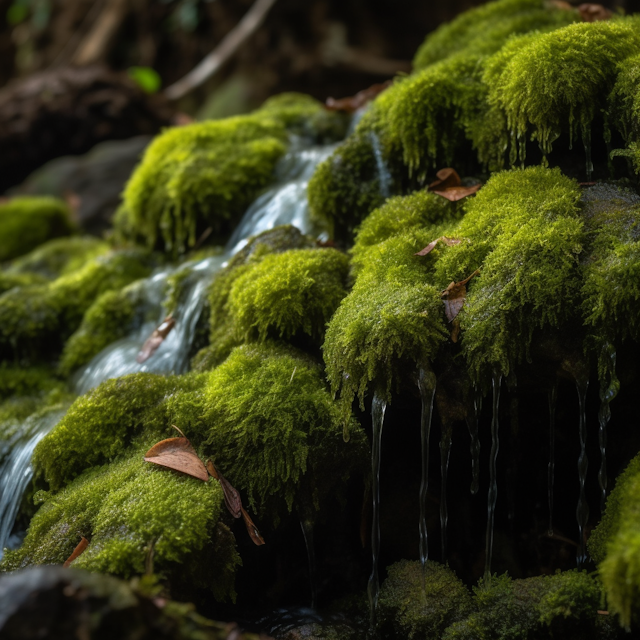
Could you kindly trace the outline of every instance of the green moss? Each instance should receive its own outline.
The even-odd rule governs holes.
[[[550,153],[554,141],[565,131],[572,136],[578,128],[586,144],[590,145],[590,131],[593,120],[606,106],[606,100],[615,82],[617,67],[620,62],[640,51],[637,20],[632,18],[608,21],[575,24],[535,37],[526,36],[512,40],[488,62],[484,80],[490,90],[489,101],[505,111],[508,130],[523,141],[529,136],[538,141],[544,154]],[[524,163],[524,145],[520,152],[520,159]]]
[[[334,249],[300,249],[265,256],[262,260],[244,271],[235,281],[229,293],[229,310],[236,324],[237,331],[248,340],[257,338],[263,340],[269,336],[290,338],[301,331],[315,339],[323,339],[325,326],[341,300],[346,294],[346,282],[349,265],[348,256]]]
[[[609,99],[611,117],[627,141],[638,140],[640,136],[640,55],[636,55],[623,60],[619,65],[619,72]]]
[[[515,364],[527,356],[534,331],[547,327],[557,327],[568,321],[579,302],[580,280],[578,257],[582,249],[583,224],[578,215],[580,192],[576,183],[562,175],[559,170],[532,167],[524,170],[517,170],[495,174],[467,205],[467,213],[453,235],[466,240],[458,245],[443,249],[443,256],[436,265],[436,282],[442,290],[449,282],[462,280],[479,268],[481,273],[469,283],[465,304],[459,316],[462,330],[462,346],[473,376],[480,376],[497,370],[506,375]]]
[[[23,196],[13,198],[4,204],[0,204],[0,263],[13,259],[27,253],[47,240],[62,236],[70,235],[74,229],[70,219],[70,213],[64,202],[50,197]]]
[[[26,273],[13,273],[4,271],[0,271],[0,295],[5,292],[15,287],[22,287],[37,284],[44,284],[47,280],[38,274]]]
[[[510,36],[536,30],[540,31],[558,28],[579,20],[578,12],[562,10],[541,0],[497,0],[466,11],[429,34],[417,52],[413,61],[414,69],[419,70],[460,52],[488,55],[495,52],[505,43]]]
[[[35,368],[26,368],[19,366],[11,366],[4,362],[0,362],[0,401],[14,395],[17,396],[35,396],[42,395],[60,386],[61,382],[55,379],[52,372],[48,369],[43,367]]]
[[[136,280],[150,274],[152,261],[151,256],[139,251],[120,251],[94,259],[77,271],[60,277],[51,283],[10,290],[0,296],[0,345],[10,353],[34,360],[43,360],[56,353],[68,336],[80,325],[83,315],[97,297],[106,291],[119,289]]]
[[[61,275],[72,273],[83,266],[87,262],[109,252],[110,248],[107,242],[86,235],[50,240],[22,257],[13,261],[8,272],[19,274],[36,274],[49,279],[54,279]]]
[[[446,627],[468,615],[472,609],[472,600],[470,592],[449,568],[434,562],[428,562],[424,580],[424,591],[422,566],[419,562],[402,560],[388,568],[388,576],[381,588],[379,600],[379,619],[382,636],[386,638],[422,638],[426,640],[440,640],[442,633]]]
[[[568,571],[550,576],[513,580],[508,575],[494,576],[487,582],[481,581],[478,587],[474,587],[474,602],[476,610],[465,620],[451,625],[442,636],[444,640],[525,640],[531,638],[538,640],[557,638],[580,640],[595,637],[597,611],[600,601],[600,589],[598,583],[585,572]]]

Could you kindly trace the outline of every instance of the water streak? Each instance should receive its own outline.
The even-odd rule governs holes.
[[[607,468],[606,461],[607,427],[611,417],[610,403],[619,392],[620,384],[616,374],[616,351],[610,343],[606,342],[602,348],[599,364],[600,378],[600,404],[598,413],[599,427],[599,445],[601,456],[601,462],[598,477],[601,492],[600,509],[604,513],[607,490]]]
[[[418,384],[422,403],[421,414],[421,444],[422,472],[419,497],[420,509],[419,534],[420,544],[419,548],[423,579],[423,591],[425,586],[425,578],[428,556],[428,540],[426,507],[428,488],[429,458],[429,446],[433,409],[433,404],[436,387],[436,376],[430,369],[423,367],[419,370]]]
[[[549,451],[548,474],[548,500],[549,514],[548,535],[553,537],[553,513],[554,491],[555,459],[555,424],[556,416],[557,394],[557,381],[549,391],[548,395],[549,417]]]
[[[580,570],[587,559],[584,531],[588,521],[589,513],[589,508],[586,497],[585,490],[585,484],[588,466],[588,462],[586,450],[587,429],[586,426],[586,398],[589,382],[587,378],[582,379],[576,379],[576,385],[579,401],[579,425],[580,453],[578,461],[579,481],[580,490],[578,504],[576,510],[576,514],[579,531],[579,536],[577,558],[577,565]]]
[[[307,554],[309,577],[311,596],[311,608],[315,610],[317,602],[317,577],[314,538],[314,525],[311,519],[307,518],[302,518],[300,522],[302,531],[304,537]]]
[[[63,410],[57,410],[39,413],[27,418],[18,430],[9,441],[5,443],[8,453],[0,464],[0,559],[8,541],[19,509],[23,494],[33,474],[31,463],[32,454],[39,441],[57,424],[64,414]]]
[[[479,428],[479,420],[482,404],[482,395],[478,388],[474,386],[472,401],[472,405],[473,413],[467,415],[467,424],[471,440],[470,447],[472,466],[472,479],[470,487],[470,491],[472,495],[476,495],[479,488],[480,460],[480,443],[478,430]]]
[[[488,495],[488,514],[486,535],[485,558],[485,568],[484,575],[485,583],[489,582],[491,578],[491,567],[493,543],[495,507],[497,500],[497,457],[499,449],[499,413],[500,393],[502,378],[501,374],[494,374],[492,378],[492,420],[491,427],[492,443],[489,466],[490,476],[490,485]]]
[[[376,615],[379,593],[379,584],[378,567],[380,543],[379,509],[380,495],[379,482],[381,451],[381,443],[384,419],[387,403],[376,393],[373,398],[372,411],[373,440],[372,445],[372,529],[371,536],[372,558],[372,571],[368,583],[368,595],[370,607],[370,626],[373,631],[376,625]]]
[[[440,509],[441,541],[441,562],[447,565],[447,533],[448,517],[447,494],[447,482],[452,440],[452,424],[443,425],[440,442],[441,470],[441,486]]]
[[[384,198],[388,198],[391,194],[392,177],[383,156],[380,142],[376,133],[371,130],[370,135],[371,144],[374,152],[380,187],[380,193]]]

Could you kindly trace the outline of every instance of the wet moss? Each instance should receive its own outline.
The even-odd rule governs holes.
[[[427,640],[440,640],[444,629],[469,614],[473,608],[471,594],[459,578],[447,567],[431,561],[427,565],[423,587],[423,573],[421,564],[416,561],[402,560],[388,568],[388,576],[381,588],[379,599],[379,619],[382,638],[423,638]]]
[[[61,386],[61,381],[55,378],[52,371],[45,367],[40,367],[26,368],[19,366],[12,366],[5,362],[0,362],[0,401],[11,396],[41,396]]]
[[[0,263],[11,260],[27,253],[48,240],[57,237],[69,235],[75,230],[70,218],[70,213],[65,203],[60,200],[50,197],[22,196],[13,198],[4,204],[0,204]]]
[[[619,72],[609,99],[610,116],[627,141],[638,141],[640,137],[640,54],[626,58],[619,65]]]
[[[229,293],[229,309],[239,333],[247,340],[257,339],[264,340],[269,336],[288,339],[302,332],[319,341],[324,337],[325,326],[341,300],[346,294],[346,283],[350,261],[346,255],[334,249],[300,249],[265,256],[261,261],[252,265],[237,277]]]
[[[22,287],[37,284],[43,284],[47,282],[46,278],[43,277],[36,274],[26,273],[9,273],[4,271],[0,271],[0,295],[5,292],[16,287]]]

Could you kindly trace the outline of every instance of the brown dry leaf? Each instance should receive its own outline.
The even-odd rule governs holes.
[[[81,540],[75,548],[72,553],[63,564],[63,567],[66,568],[85,551],[89,543],[88,539],[82,536]]]
[[[136,358],[136,362],[143,363],[151,357],[157,350],[175,325],[175,319],[170,315],[163,320],[159,327],[155,329],[149,338],[145,342],[138,354]]]
[[[475,193],[479,190],[482,185],[480,183],[470,186],[462,186],[450,187],[443,190],[433,190],[434,193],[443,197],[452,202],[455,202]]]
[[[466,284],[474,277],[480,273],[478,269],[468,277],[462,281],[458,282],[451,282],[445,290],[441,292],[445,307],[445,313],[450,323],[453,322],[463,307],[466,297]],[[457,333],[456,338],[457,341]]]
[[[253,542],[258,546],[264,545],[265,541],[254,523],[245,509],[241,507],[241,512],[248,532]]]
[[[242,504],[239,492],[231,485],[217,469],[211,460],[208,460],[206,464],[206,468],[210,475],[219,481],[223,491],[225,504],[231,515],[235,518],[241,518]]]
[[[359,92],[353,96],[340,99],[335,99],[330,97],[325,100],[325,105],[328,110],[337,111],[343,111],[347,113],[353,113],[368,102],[375,98],[379,94],[391,85],[392,81],[390,80],[383,83],[375,84]]]
[[[144,459],[145,461],[169,468],[186,474],[206,482],[208,481],[209,475],[205,466],[197,455],[192,445],[186,437],[164,439],[159,442],[146,452]]]
[[[460,244],[461,240],[453,238],[449,238],[444,236],[438,238],[430,243],[420,251],[414,254],[416,256],[424,256],[429,254],[436,246],[438,242],[442,242],[448,246],[452,246]]]
[[[441,190],[461,186],[461,180],[458,173],[453,168],[449,167],[439,170],[436,174],[437,179],[429,185],[428,190],[434,190],[437,188]]]
[[[584,3],[578,6],[578,11],[583,21],[588,22],[602,21],[611,19],[613,15],[612,11],[605,7],[599,4],[589,3]]]

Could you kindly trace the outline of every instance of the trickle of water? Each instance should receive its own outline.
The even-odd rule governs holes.
[[[425,585],[425,578],[428,556],[428,541],[426,507],[428,487],[429,459],[429,448],[430,434],[433,410],[433,404],[436,387],[436,377],[432,370],[422,366],[419,371],[418,382],[422,405],[421,412],[421,446],[422,472],[419,497],[420,509],[419,534],[420,538],[420,544],[419,548],[423,579],[423,590]]]
[[[489,582],[491,578],[491,566],[493,542],[495,508],[497,500],[497,470],[496,466],[499,447],[499,414],[500,394],[502,378],[501,374],[493,374],[492,379],[492,421],[491,425],[492,443],[489,466],[490,474],[490,483],[488,495],[488,514],[486,535],[485,558],[485,568],[484,575],[485,583]]]
[[[472,464],[472,479],[470,489],[471,494],[474,495],[478,492],[479,487],[480,459],[480,442],[478,432],[479,420],[482,404],[482,395],[478,388],[474,386],[472,401],[473,414],[467,416],[467,424],[471,441],[470,447]]]
[[[12,438],[6,444],[7,454],[0,464],[0,559],[9,539],[22,498],[25,489],[33,474],[31,463],[32,454],[39,441],[58,423],[65,413],[63,410],[54,410],[36,414],[26,419]]]
[[[379,138],[375,132],[371,130],[370,135],[371,143],[374,153],[380,186],[380,193],[384,198],[388,198],[391,194],[392,176],[383,157],[381,146]]]
[[[372,558],[372,571],[368,583],[368,595],[370,607],[370,626],[373,631],[376,625],[376,615],[379,592],[379,585],[378,566],[380,543],[379,510],[380,492],[379,483],[382,432],[387,403],[376,393],[373,398],[372,409],[373,440],[372,445],[372,528],[371,536]]]
[[[553,386],[549,391],[548,395],[549,415],[549,451],[548,474],[548,498],[549,516],[548,535],[553,537],[553,512],[554,490],[555,456],[555,425],[557,398],[557,382]]]
[[[441,486],[440,509],[441,539],[441,559],[442,563],[447,564],[447,533],[448,517],[447,494],[447,482],[451,448],[452,442],[452,425],[443,425],[440,442],[441,470]]]
[[[604,512],[607,492],[607,468],[606,461],[607,427],[611,417],[610,404],[619,391],[620,385],[616,375],[616,351],[610,343],[606,342],[603,346],[600,355],[599,368],[601,375],[599,395],[600,399],[600,405],[598,413],[599,425],[599,445],[601,456],[601,463],[598,475],[599,484],[601,491],[601,499],[600,504],[601,512]]]
[[[314,525],[310,518],[302,518],[300,522],[307,553],[311,599],[311,608],[316,609],[317,595],[316,563],[314,539]]]
[[[579,425],[580,453],[578,461],[579,481],[580,488],[578,504],[576,510],[576,514],[579,531],[579,537],[577,557],[577,564],[579,569],[581,569],[587,558],[584,534],[584,530],[587,524],[589,513],[589,507],[586,499],[585,488],[585,484],[588,466],[588,461],[586,451],[587,428],[586,427],[586,397],[589,383],[588,379],[576,379],[576,385],[579,401]]]

